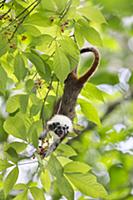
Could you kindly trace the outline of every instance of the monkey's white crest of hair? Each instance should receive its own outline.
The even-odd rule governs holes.
[[[68,117],[64,115],[57,114],[53,116],[47,123],[47,125],[48,125],[59,122],[61,126],[67,125],[69,127],[68,131],[71,132],[73,131],[73,127],[72,122],[70,119],[69,117],[68,119]]]

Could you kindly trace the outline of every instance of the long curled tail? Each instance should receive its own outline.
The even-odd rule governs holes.
[[[92,52],[94,55],[94,60],[91,67],[90,67],[88,71],[79,78],[78,77],[78,81],[82,84],[83,84],[93,75],[97,68],[99,63],[100,58],[98,50],[93,47],[86,47],[88,48],[84,48],[80,50],[80,54],[87,53],[88,52]]]

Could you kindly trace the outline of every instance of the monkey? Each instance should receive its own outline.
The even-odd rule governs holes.
[[[68,134],[72,130],[73,130],[72,126],[72,122],[75,115],[75,109],[76,103],[78,96],[87,80],[94,74],[98,67],[100,58],[98,50],[97,50],[93,47],[88,47],[80,50],[80,54],[91,52],[94,54],[94,60],[91,66],[86,73],[85,73],[80,77],[78,77],[77,72],[77,67],[71,72],[69,74],[64,82],[64,89],[63,94],[60,100],[56,103],[55,108],[53,112],[53,116],[47,123],[47,128],[49,132],[52,131],[58,137],[56,141],[55,140],[43,154],[41,150],[41,154],[42,158],[49,156],[58,146],[61,142]],[[48,133],[45,133],[45,138],[47,134]]]

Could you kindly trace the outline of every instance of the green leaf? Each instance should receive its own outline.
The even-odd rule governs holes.
[[[19,0],[15,0],[15,3],[17,3],[17,6],[20,7],[21,5],[21,8],[26,8],[27,4],[27,2],[25,1]]]
[[[56,47],[56,51],[53,59],[53,69],[58,79],[62,82],[64,82],[64,81],[67,77],[67,76],[70,72],[70,64],[68,59],[59,46],[57,49]]]
[[[110,169],[109,170],[109,174],[111,179],[109,185],[111,190],[116,190],[121,187],[121,186],[126,187],[127,184],[129,180],[129,175],[127,171],[126,171],[124,167],[117,165],[112,165]]]
[[[78,8],[78,11],[81,15],[86,17],[90,20],[94,22],[99,24],[106,23],[106,21],[103,15],[99,9],[93,6],[86,6]]]
[[[38,137],[43,130],[42,123],[42,121],[40,120],[37,121],[34,121],[31,125],[29,129],[29,136],[31,134],[32,136],[32,133],[37,132]]]
[[[101,126],[100,118],[99,118],[96,108],[89,102],[82,99],[81,100],[80,98],[79,103],[81,107],[81,109],[87,119],[93,122],[99,126]]]
[[[12,188],[15,190],[23,190],[27,189],[27,185],[23,183],[19,183],[17,184]]]
[[[62,1],[58,0],[54,0],[55,3],[57,7],[59,12],[63,11],[66,7],[68,0],[60,0]]]
[[[9,117],[5,120],[4,124],[4,128],[7,133],[19,138],[24,139],[25,141],[26,137],[26,127],[25,127],[23,115],[20,114],[20,113],[16,113],[18,114],[13,117]]]
[[[53,183],[53,188],[52,199],[58,200],[61,199],[62,195],[60,194],[59,189],[57,184],[57,180],[54,180]]]
[[[24,149],[25,151],[25,149],[27,146],[27,144],[23,142],[24,143],[20,142],[11,142],[13,143],[9,143],[8,146],[14,148],[18,154],[19,153],[22,152]]]
[[[18,167],[15,167],[8,175],[6,178],[4,182],[4,193],[6,197],[12,189],[17,180],[19,172]]]
[[[39,188],[35,187],[31,187],[30,190],[31,193],[34,199],[34,200],[38,200],[38,196],[39,198],[39,200],[45,200],[44,194],[42,190]]]
[[[34,81],[31,79],[27,80],[25,83],[26,91],[30,93],[34,86]]]
[[[84,26],[84,29],[82,29],[82,33],[84,33],[84,35],[87,41],[94,45],[101,46],[102,46],[102,40],[99,33],[93,28],[92,27],[85,27],[87,28],[86,30]]]
[[[82,33],[81,32],[81,28],[79,24],[77,22],[75,25],[74,34],[77,42],[80,48],[81,47],[82,47],[84,43],[84,37]]]
[[[4,142],[7,141],[8,134],[6,133],[3,127],[3,126],[5,119],[1,119],[0,117],[0,142]]]
[[[61,177],[63,173],[63,169],[60,163],[57,158],[53,155],[51,155],[51,156],[48,163],[48,168],[51,174],[57,178],[57,179]]]
[[[15,95],[10,97],[9,98],[6,103],[6,111],[10,113],[12,113],[16,111],[20,106],[19,101],[19,95]]]
[[[19,54],[15,56],[14,65],[14,73],[16,77],[18,80],[19,81],[24,80],[25,77],[27,73],[27,68],[26,70],[25,65],[22,55]]]
[[[28,105],[29,97],[29,95],[20,95],[19,98],[20,107],[21,111],[25,113],[27,109]]]
[[[73,200],[74,198],[74,193],[73,189],[71,185],[65,177],[66,176],[62,176],[58,179],[57,180],[57,185],[60,193],[66,197],[67,199],[68,200]]]
[[[30,95],[30,98],[32,102],[32,103],[36,105],[41,104],[42,101],[33,93]]]
[[[0,93],[1,91],[4,95],[5,91],[7,82],[7,74],[5,70],[3,69],[1,65],[0,66]]]
[[[76,156],[77,154],[74,149],[70,146],[66,144],[61,143],[58,147],[57,150],[57,152],[59,156],[63,156],[67,157]]]
[[[11,147],[10,147],[5,151],[6,153],[6,155],[8,159],[9,160],[15,163],[17,163],[19,159],[18,155],[15,149]]]
[[[36,68],[37,71],[42,78],[45,78],[45,64],[41,57],[37,54],[32,52],[33,53],[25,53],[25,54],[29,60],[33,63]]]
[[[36,12],[38,13],[35,13],[28,17],[27,20],[24,25],[26,25],[30,24],[30,27],[32,25],[36,25],[40,27],[45,27],[46,25],[46,27],[51,25],[50,19],[43,13],[44,14],[40,13]]]
[[[14,166],[6,160],[4,160],[0,159],[0,171],[2,171],[12,166]]]
[[[32,143],[36,149],[38,146],[38,136],[37,131],[33,131],[35,132],[32,132]]]
[[[12,200],[28,200],[29,199],[28,196],[28,190],[27,189],[22,192],[23,193],[17,194],[17,196]]]
[[[45,9],[43,10],[44,13],[44,10],[45,10],[45,12],[49,12],[53,14],[57,10],[57,8],[55,3],[55,1],[52,0],[47,0],[45,2],[43,1],[41,3],[42,8]],[[53,12],[53,13],[52,12]]]
[[[72,0],[72,5],[78,7],[80,4],[80,0],[74,0],[73,2]]]
[[[58,156],[58,159],[61,164],[63,167],[67,164],[72,161],[70,158],[61,156]]]
[[[79,51],[78,47],[74,41],[70,38],[68,37],[64,37],[63,39],[59,41],[60,45],[61,45],[61,49],[65,54],[69,60],[70,64],[70,69],[73,70],[76,66],[77,64],[78,66],[80,52]]]
[[[34,37],[34,38],[31,44],[34,46],[41,47],[41,49],[45,49],[48,48],[52,41],[54,40],[53,37],[47,34],[42,34],[44,35],[39,35],[38,37]],[[40,51],[40,48],[39,49]]]
[[[5,38],[1,36],[0,37],[0,57],[6,53],[8,49],[8,44]]]
[[[39,120],[34,122],[33,122],[29,129],[28,133],[30,140],[35,147],[37,148],[38,146],[38,138],[41,132],[43,131],[42,122],[43,121]]]
[[[39,29],[39,27],[38,29],[35,25],[31,24],[33,25],[27,24],[23,24],[23,28],[25,33],[29,33],[27,34],[33,36],[37,36],[41,35],[41,33]],[[29,15],[29,17],[30,17],[30,16]],[[28,20],[28,19],[27,18],[27,20]]]
[[[85,38],[88,42],[94,45],[102,46],[102,40],[99,33],[94,29],[95,28],[90,27],[88,22],[84,20],[79,20],[79,24],[81,25],[81,33]]]
[[[37,104],[39,105],[32,105],[30,109],[30,115],[33,116],[37,115],[41,110],[42,104]]]
[[[97,88],[94,84],[88,83],[87,83],[83,89],[81,93],[83,96],[89,99],[94,100],[98,100],[103,102],[104,101],[102,93],[102,91]]]
[[[46,102],[45,106],[42,107],[42,113],[41,114],[43,119],[44,117],[44,121],[45,119],[46,121],[50,119],[52,115],[54,106],[55,105],[56,97],[57,96],[49,95],[47,99],[47,104]]]
[[[64,173],[68,173],[75,172],[76,173],[77,172],[86,173],[92,168],[90,166],[84,163],[77,161],[73,161],[71,162],[70,162],[64,166]]]
[[[130,194],[130,188],[128,187],[123,187],[125,188],[120,188],[116,190],[111,191],[109,195],[108,196],[108,200],[114,200],[118,199],[129,200],[133,200],[133,196],[131,195]],[[128,199],[127,196],[130,196]]]
[[[66,174],[66,175],[72,183],[78,190],[79,188],[79,191],[86,195],[90,196],[94,198],[107,198],[107,193],[103,186],[97,182],[96,177],[93,175],[89,173],[85,174],[79,173],[68,173],[70,174]]]
[[[42,184],[46,192],[49,192],[50,191],[51,183],[50,175],[48,170],[46,168],[45,171],[42,172],[40,177],[41,181]]]

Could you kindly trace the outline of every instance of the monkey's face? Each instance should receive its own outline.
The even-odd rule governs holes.
[[[68,131],[69,128],[70,127],[65,124],[64,126],[59,123],[61,122],[58,122],[54,123],[56,122],[53,123],[48,125],[48,129],[52,131],[54,131],[55,135],[56,133],[60,138],[60,136],[65,135],[69,133],[69,129]]]
[[[71,120],[67,117],[62,115],[55,115],[51,120],[47,122],[48,128],[49,130],[54,132],[54,133],[60,137],[67,134],[72,131],[72,124]]]

